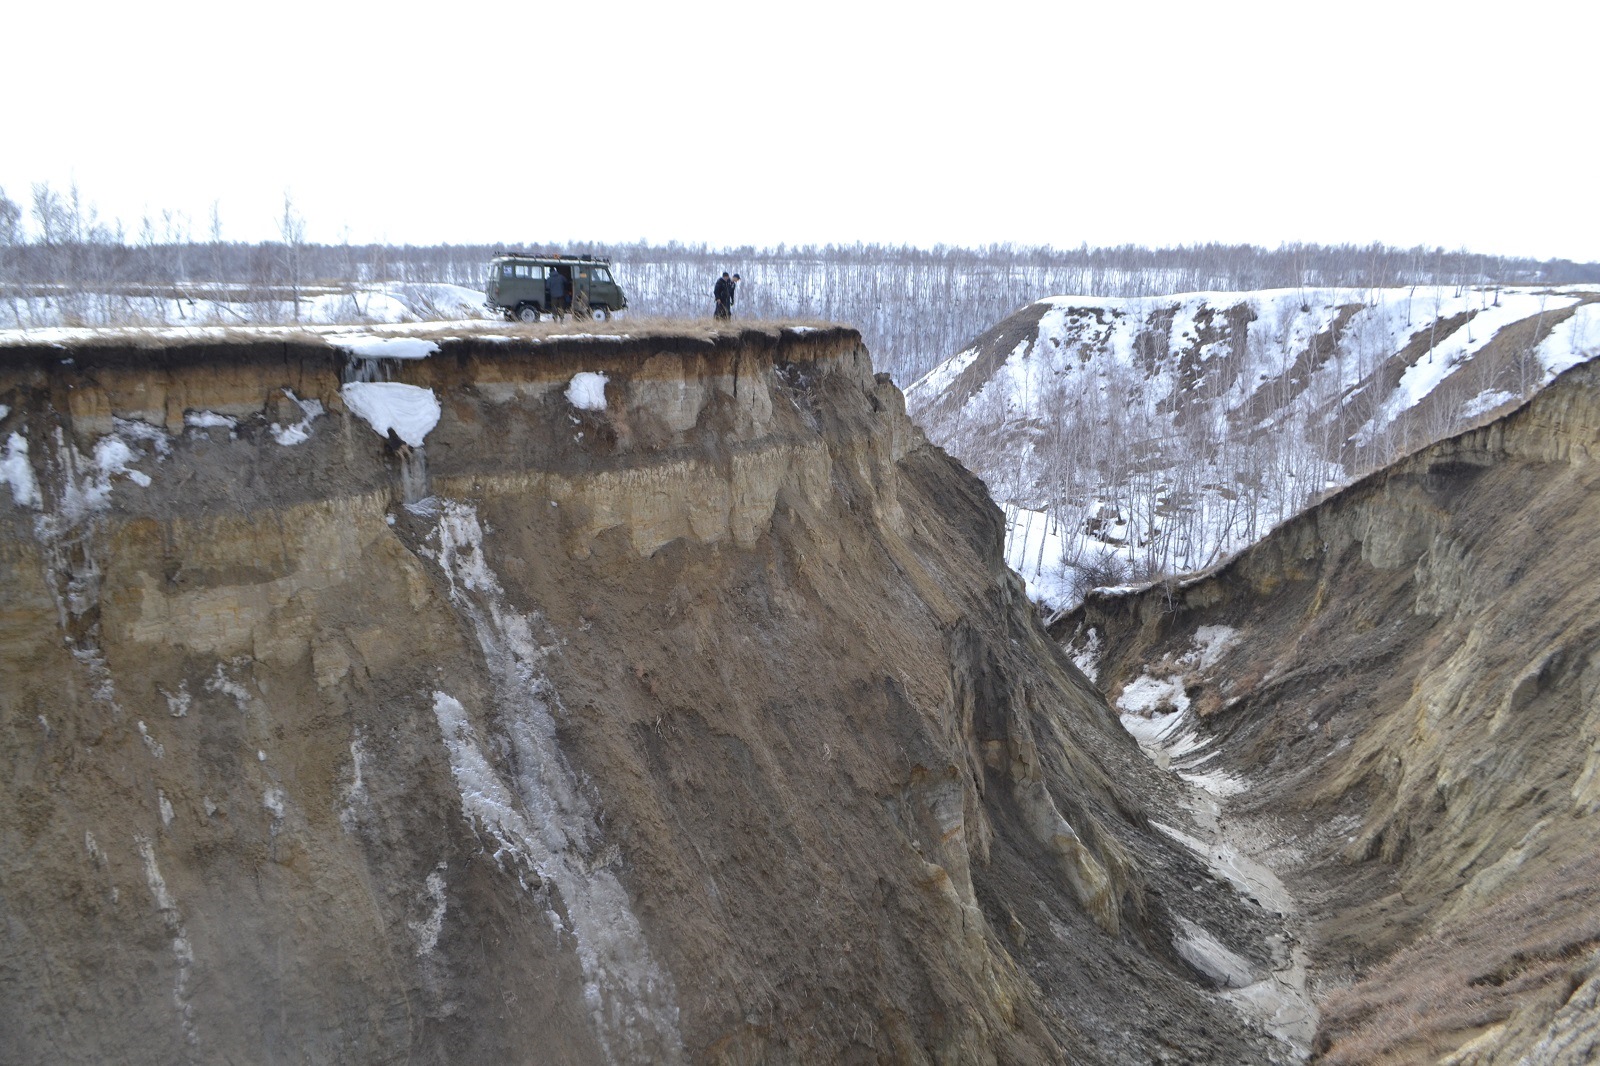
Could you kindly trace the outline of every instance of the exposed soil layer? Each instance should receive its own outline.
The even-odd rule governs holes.
[[[6,443],[0,554],[0,1062],[909,1062],[1286,1062],[1294,1050],[1225,999],[1197,958],[1227,957],[1252,974],[1271,969],[1282,922],[1150,820],[1175,806],[1180,786],[1144,758],[1096,693],[1044,632],[1001,558],[1002,519],[980,482],[924,440],[851,331],[813,329],[644,338],[448,339],[423,360],[364,360],[319,343],[9,349],[0,363],[0,440]],[[379,435],[341,402],[341,385],[378,379],[433,391],[441,416],[419,450]],[[572,400],[579,373],[605,374],[602,405]]]
[[[1260,852],[1301,904],[1321,1016],[1317,1055],[1329,1063],[1587,1062],[1600,1042],[1593,1009],[1600,913],[1592,888],[1600,857],[1600,591],[1593,578],[1600,566],[1600,367],[1574,367],[1523,407],[1488,425],[1421,450],[1279,528],[1269,538],[1209,575],[1131,595],[1097,595],[1055,629],[1083,655],[1094,649],[1100,684],[1114,700],[1132,691],[1180,692],[1210,753],[1206,769],[1236,775],[1252,787],[1225,800],[1224,813],[1274,829],[1276,844]],[[1223,650],[1212,656],[1196,654],[1208,641]]]

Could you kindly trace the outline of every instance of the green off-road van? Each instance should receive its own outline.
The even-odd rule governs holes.
[[[491,258],[486,281],[486,303],[489,308],[503,313],[508,319],[536,322],[542,313],[562,316],[569,312],[579,317],[608,317],[628,306],[623,292],[612,276],[609,257],[563,256],[558,254],[504,253]],[[563,280],[554,287],[565,290],[565,300],[553,300],[551,278],[559,274]]]

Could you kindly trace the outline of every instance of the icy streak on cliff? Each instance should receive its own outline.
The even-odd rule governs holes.
[[[185,1043],[191,1047],[198,1046],[199,1039],[194,1020],[191,999],[191,982],[194,963],[194,954],[179,909],[170,894],[157,862],[154,845],[150,839],[142,835],[135,835],[135,843],[141,856],[146,882],[159,915],[171,936],[171,948],[176,966],[172,995]]]
[[[493,680],[495,707],[480,719],[509,740],[513,756],[510,775],[495,768],[466,709],[454,697],[436,691],[433,706],[449,752],[466,819],[495,842],[497,859],[507,855],[535,869],[546,888],[559,894],[584,975],[586,1004],[597,1040],[608,1061],[678,1062],[682,1056],[675,988],[670,976],[655,963],[626,890],[611,870],[589,858],[600,851],[593,809],[557,745],[553,708],[557,700],[541,666],[547,650],[534,638],[534,617],[508,607],[500,583],[484,557],[481,526],[473,506],[451,500],[443,508],[437,530],[437,561],[450,586],[451,601],[473,628]]]

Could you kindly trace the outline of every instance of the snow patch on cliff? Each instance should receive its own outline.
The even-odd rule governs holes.
[[[383,337],[366,334],[329,335],[328,343],[358,357],[409,360],[423,359],[439,351],[439,345],[433,341],[415,337]]]
[[[169,891],[158,865],[153,844],[150,839],[143,836],[135,836],[135,843],[141,857],[146,883],[161,918],[170,936],[170,946],[176,966],[172,997],[185,1043],[192,1047],[198,1045],[198,1033],[194,1024],[190,992],[194,955],[180,912]]]
[[[1074,665],[1092,682],[1097,682],[1099,667],[1099,657],[1102,651],[1100,634],[1095,628],[1089,628],[1082,647],[1074,647],[1069,650]]]
[[[606,409],[605,389],[608,379],[606,374],[597,372],[580,372],[573,377],[565,392],[566,397],[573,406],[581,410],[602,411]]]
[[[13,501],[19,506],[38,509],[42,504],[42,497],[28,457],[29,449],[27,439],[14,431],[8,437],[4,454],[0,459],[0,481],[8,485],[12,493]]]
[[[141,720],[135,724],[142,741],[154,759],[160,759],[164,757],[165,751],[164,747],[150,734],[145,722]]]
[[[362,736],[358,733],[349,746],[351,757],[351,781],[344,791],[345,804],[339,815],[341,824],[346,832],[355,832],[371,809],[371,801],[364,782],[363,765],[366,755]]]
[[[302,443],[310,438],[312,421],[326,412],[320,401],[313,399],[300,399],[289,388],[283,388],[283,393],[298,406],[304,416],[300,421],[287,427],[275,422],[270,425],[269,430],[280,445],[291,446]]]
[[[1201,669],[1207,669],[1215,665],[1220,659],[1223,653],[1238,643],[1239,631],[1231,627],[1219,625],[1197,627],[1193,639],[1193,647],[1178,660],[1180,665],[1195,666]]]
[[[187,716],[192,697],[188,690],[188,681],[184,679],[180,681],[177,693],[169,692],[158,686],[158,690],[165,699],[167,704],[170,717],[182,718]]]
[[[408,920],[407,925],[416,940],[416,955],[429,956],[436,948],[438,939],[442,931],[447,905],[443,872],[447,869],[446,863],[440,862],[434,870],[430,872],[425,880],[424,891],[429,910],[427,916],[420,920]]]
[[[1169,715],[1174,711],[1183,712],[1188,710],[1190,703],[1180,678],[1158,678],[1145,674],[1126,684],[1115,704],[1124,716],[1147,720]]]
[[[56,501],[51,513],[43,517],[35,532],[44,540],[59,537],[110,506],[115,478],[122,477],[141,487],[148,487],[153,479],[134,465],[148,461],[161,462],[170,452],[170,440],[162,429],[135,420],[113,419],[114,432],[98,438],[89,457],[81,454],[57,427],[52,448],[48,448],[44,469],[59,473],[59,485],[52,495]],[[13,433],[7,443],[5,465],[0,466],[0,477],[12,484],[13,497],[20,503],[19,492],[32,498],[32,507],[44,509],[44,496],[29,464],[30,445],[18,434]]]
[[[507,859],[511,864],[511,870],[525,890],[534,891],[542,880],[533,830],[519,809],[510,789],[494,769],[465,708],[457,699],[440,690],[433,693],[433,710],[450,757],[452,771],[462,803],[463,817],[487,847],[492,847],[491,857],[502,871],[507,870]],[[534,884],[530,885],[527,873],[535,873]]]
[[[101,439],[95,446],[95,461],[103,476],[101,492],[108,495],[110,480],[114,475],[123,474],[141,487],[149,487],[152,479],[146,474],[133,468],[132,464],[137,461],[132,450],[126,442],[113,435]]]
[[[187,411],[184,416],[185,427],[202,429],[217,428],[226,428],[231,431],[237,427],[237,419],[211,411],[204,410],[200,411]]]
[[[1161,676],[1147,672],[1125,685],[1116,702],[1122,725],[1136,739],[1147,755],[1165,769],[1179,760],[1188,760],[1181,770],[1190,772],[1205,758],[1189,759],[1209,746],[1193,716],[1187,687],[1195,671],[1207,670],[1216,665],[1227,650],[1237,644],[1239,635],[1231,626],[1202,626],[1194,632],[1191,646],[1169,666],[1157,669]],[[1221,773],[1181,772],[1182,777],[1216,795],[1230,795],[1244,790],[1245,785]]]
[[[231,698],[240,712],[248,712],[251,698],[247,689],[227,674],[228,665],[218,661],[212,676],[205,680],[204,687],[208,692],[221,693]],[[237,667],[240,664],[236,661],[233,665]]]
[[[422,446],[428,433],[436,426],[442,412],[438,398],[431,389],[394,382],[352,382],[341,386],[340,395],[349,410],[367,423],[378,435],[386,438],[391,428],[401,440],[414,448]]]
[[[542,644],[536,634],[544,619],[512,607],[484,552],[483,530],[474,507],[452,500],[444,505],[435,534],[437,552],[429,550],[449,584],[450,600],[474,630],[493,682],[493,708],[480,714],[483,729],[458,699],[440,690],[433,694],[433,707],[446,745],[468,823],[493,843],[495,859],[512,858],[524,887],[523,867],[532,867],[540,886],[559,893],[585,979],[585,997],[596,1037],[608,1061],[682,1061],[675,984],[653,958],[627,891],[611,869],[617,854],[599,838],[594,808],[560,749],[555,732],[559,701],[543,666],[554,645]],[[502,770],[486,753],[485,729],[494,729],[495,746],[510,749]]]

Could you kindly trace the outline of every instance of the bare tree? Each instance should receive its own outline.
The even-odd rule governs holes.
[[[22,322],[19,300],[20,293],[17,281],[17,261],[22,243],[22,232],[21,228],[22,208],[7,196],[4,189],[0,187],[0,290],[5,292],[11,304],[13,322],[20,326]]]
[[[290,290],[293,309],[293,317],[296,322],[300,321],[302,266],[305,249],[305,221],[294,205],[290,191],[285,190],[282,217],[278,226],[283,243],[282,256],[282,266]]]

